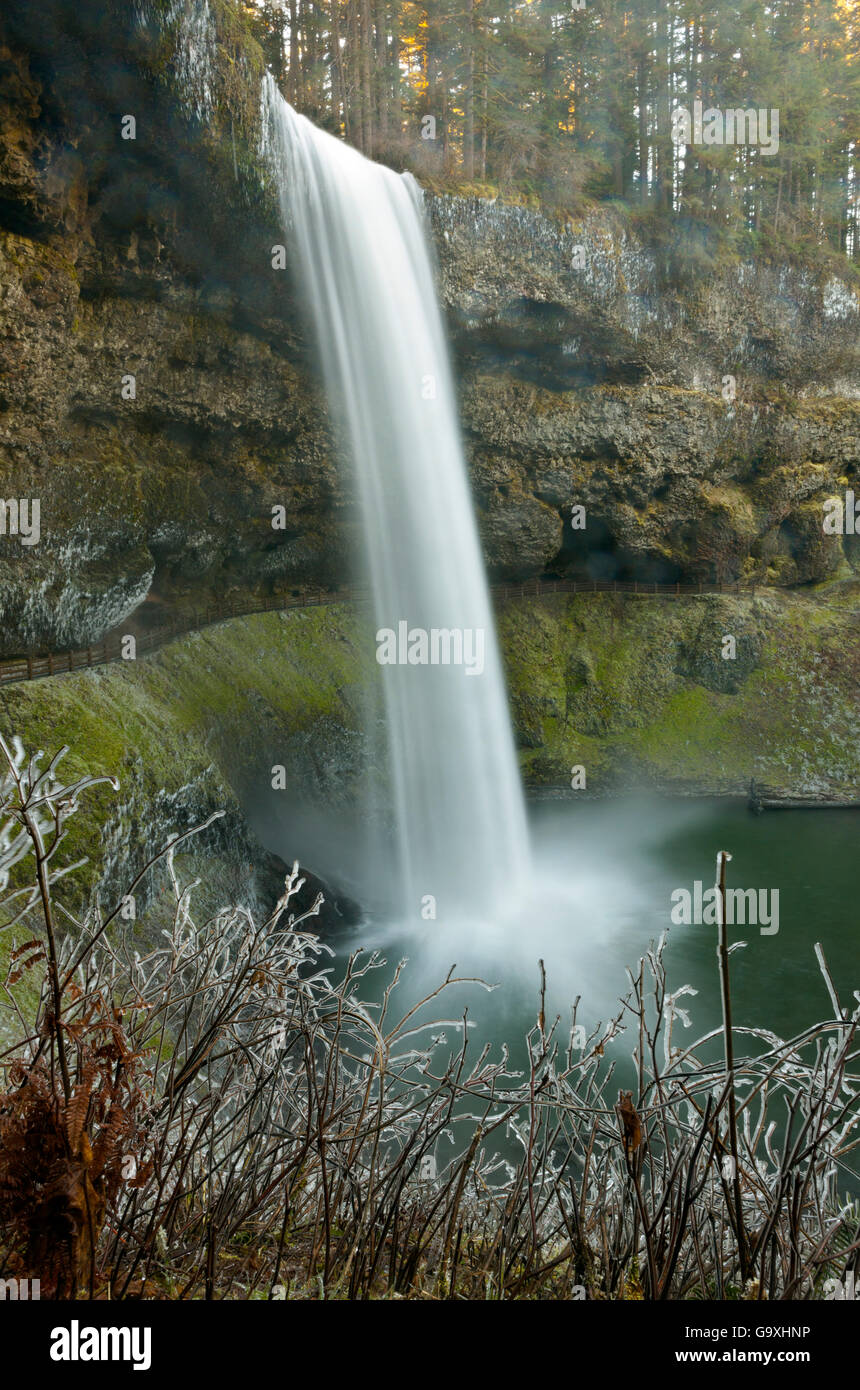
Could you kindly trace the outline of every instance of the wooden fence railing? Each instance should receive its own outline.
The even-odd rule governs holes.
[[[184,613],[173,621],[149,630],[140,630],[130,619],[122,631],[109,634],[102,640],[79,650],[24,656],[0,661],[0,685],[78,671],[107,664],[122,659],[126,636],[134,635],[136,656],[150,653],[180,636],[231,619],[265,612],[349,602],[370,601],[369,590],[352,587],[335,590],[324,590],[214,603]],[[662,584],[631,581],[534,580],[521,584],[491,585],[491,595],[495,602],[559,593],[574,594],[614,593],[672,598],[717,593],[755,595],[755,586],[737,583],[717,584]]]

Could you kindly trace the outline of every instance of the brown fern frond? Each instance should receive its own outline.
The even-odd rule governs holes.
[[[84,1129],[91,1099],[93,1083],[97,1073],[94,1065],[90,1063],[85,1066],[81,1080],[75,1088],[68,1104],[65,1108],[64,1118],[70,1151],[73,1155],[78,1153],[82,1134]]]

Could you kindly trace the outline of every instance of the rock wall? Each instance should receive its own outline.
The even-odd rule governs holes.
[[[860,296],[827,265],[812,269],[764,263],[698,264],[695,245],[651,247],[619,219],[602,212],[562,227],[535,213],[472,199],[431,199],[428,208],[440,250],[440,286],[452,324],[475,489],[482,516],[488,563],[498,576],[520,578],[525,571],[664,581],[753,579],[773,585],[803,584],[843,572],[859,552],[822,533],[823,501],[856,480],[860,455]],[[570,525],[574,504],[587,510],[584,530]]]
[[[3,117],[0,164],[0,497],[40,501],[40,543],[0,534],[0,652],[86,644],[129,616],[200,604],[209,596],[341,583],[350,576],[355,510],[349,471],[339,464],[290,272],[272,268],[272,247],[283,240],[256,154],[261,55],[223,3],[104,4],[8,0],[0,24]],[[777,586],[848,574],[853,542],[821,533],[821,501],[856,480],[860,430],[857,293],[832,268],[709,264],[705,248],[654,243],[608,211],[562,226],[518,207],[427,195],[427,210],[438,250],[440,289],[451,324],[475,496],[489,570],[500,579],[548,573],[669,580],[752,577]],[[218,47],[183,48],[182,26],[211,27]],[[584,531],[569,525],[573,504],[586,507]],[[123,116],[135,115],[136,139],[123,140]],[[271,527],[275,505],[286,508],[286,528]],[[735,400],[721,396],[726,376],[735,377]]]
[[[852,579],[823,596],[772,590],[755,599],[717,596],[676,600],[601,595],[516,602],[505,607],[500,622],[524,777],[530,786],[570,787],[573,767],[585,768],[587,791],[620,794],[653,787],[674,794],[745,795],[752,777],[778,798],[858,799],[856,732],[860,693],[860,582]],[[734,638],[735,659],[722,657],[725,637]]]
[[[177,27],[140,26],[135,8],[96,6],[53,3],[40,9],[12,3],[0,29],[5,100],[0,153],[0,485],[3,497],[40,499],[41,542],[27,549],[13,536],[0,537],[0,614],[4,651],[88,643],[123,619],[149,596],[171,599],[282,583],[317,584],[342,575],[341,487],[329,456],[319,398],[295,324],[297,316],[288,277],[272,268],[271,244],[282,237],[270,215],[251,154],[262,60],[217,4],[222,72],[202,113],[188,98],[189,76],[177,59]],[[274,533],[270,513],[276,502],[288,508],[288,527]],[[135,139],[123,140],[123,114],[135,116]]]

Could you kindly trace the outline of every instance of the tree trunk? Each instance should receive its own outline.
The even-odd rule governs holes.
[[[359,0],[347,0],[347,22],[346,71],[348,75],[348,109],[353,142],[359,150],[364,150],[364,131],[362,118],[360,68]]]
[[[333,114],[337,125],[340,127],[347,142],[351,141],[351,124],[349,118],[346,84],[344,69],[344,56],[341,46],[340,21],[340,0],[332,0],[331,11],[332,91]]]
[[[368,155],[372,153],[374,137],[373,114],[372,59],[372,32],[370,8],[370,0],[361,0],[360,27],[360,42],[361,64],[360,73],[363,150]]]
[[[400,5],[394,0],[391,10],[391,52],[390,56],[391,72],[391,109],[390,128],[398,140],[402,134],[403,120],[401,78],[401,62],[403,55],[403,50],[400,11]]]
[[[487,177],[488,113],[488,59],[485,51],[482,56],[481,126],[481,181],[486,183]]]
[[[298,105],[299,82],[299,44],[298,35],[299,29],[298,6],[298,0],[289,0],[289,67],[287,77],[287,99],[294,106]]]
[[[467,181],[471,182],[474,177],[474,118],[475,96],[474,88],[475,70],[475,25],[474,0],[466,0],[466,45],[467,55],[464,100],[464,129],[463,152],[464,174]]]
[[[645,56],[641,55],[637,63],[638,128],[639,146],[640,202],[646,203],[649,195],[648,160],[647,91],[646,64]]]
[[[379,147],[384,150],[387,146],[388,140],[389,112],[388,77],[388,25],[386,0],[376,0],[375,7],[374,86],[375,122]]]

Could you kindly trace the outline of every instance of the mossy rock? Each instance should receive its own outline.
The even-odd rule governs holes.
[[[705,601],[705,612],[696,630],[679,648],[677,669],[679,673],[716,693],[735,694],[746,679],[758,667],[764,644],[764,631],[755,613],[736,601],[713,598]]]

